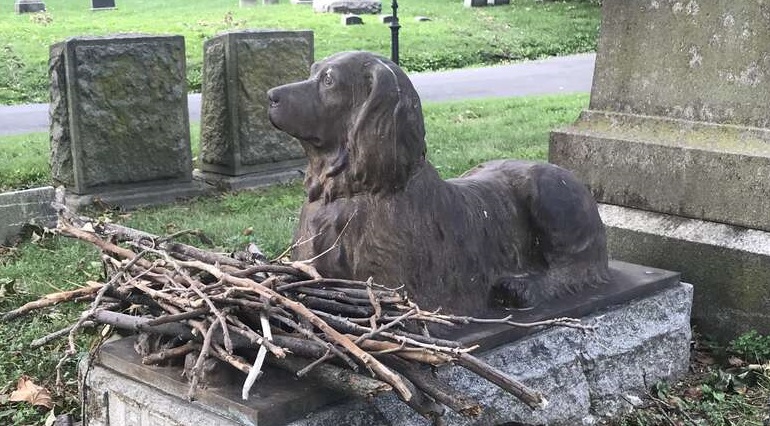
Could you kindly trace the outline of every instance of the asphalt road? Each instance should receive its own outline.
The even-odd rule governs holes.
[[[507,97],[546,94],[590,92],[595,58],[595,54],[582,54],[500,66],[411,74],[410,76],[423,102],[496,97]],[[30,105],[0,106],[0,135],[8,135],[48,131],[48,104],[28,104]],[[191,121],[200,121],[201,94],[191,94],[188,100]]]

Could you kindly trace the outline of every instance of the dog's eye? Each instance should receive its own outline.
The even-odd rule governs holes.
[[[332,78],[329,74],[326,74],[323,79],[323,84],[327,86],[331,86],[333,83],[334,82]]]

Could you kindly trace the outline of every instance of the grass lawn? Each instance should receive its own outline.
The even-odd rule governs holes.
[[[121,32],[140,32],[154,34],[179,34],[185,36],[188,61],[188,81],[192,90],[199,90],[203,41],[222,31],[252,28],[310,29],[315,32],[315,56],[319,59],[342,50],[369,50],[389,56],[391,31],[373,15],[363,17],[365,25],[345,27],[341,25],[339,14],[315,14],[310,6],[292,4],[287,0],[276,5],[239,8],[237,0],[220,1],[200,0],[192,2],[185,0],[120,0],[117,10],[90,12],[88,2],[65,0],[48,0],[46,13],[15,15],[12,1],[0,4],[0,104],[48,102],[48,48],[52,44],[77,35],[103,35]],[[485,8],[464,8],[461,0],[403,0],[399,3],[401,64],[408,70],[417,71],[453,68],[590,51],[594,51],[599,25],[599,7],[595,1],[556,1],[512,0],[511,5]],[[414,16],[430,16],[431,22],[415,23]],[[388,10],[390,2],[385,0],[382,5]]]

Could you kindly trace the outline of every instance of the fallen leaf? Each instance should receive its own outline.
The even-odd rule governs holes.
[[[83,227],[81,229],[86,232],[95,233],[95,230],[92,224],[90,222],[83,225]]]
[[[15,294],[16,292],[14,286],[15,280],[8,278],[0,278],[0,300],[2,300],[5,296]]]
[[[745,363],[742,359],[741,359],[735,356],[730,356],[727,361],[730,366],[735,367],[740,367],[746,364]]]
[[[244,236],[248,236],[252,234],[254,229],[252,228],[254,227],[248,227],[243,230],[242,233]]]
[[[49,391],[43,387],[36,385],[28,376],[22,376],[17,383],[17,389],[13,391],[9,399],[10,402],[27,402],[34,406],[42,406],[49,409],[53,408],[51,396]]]

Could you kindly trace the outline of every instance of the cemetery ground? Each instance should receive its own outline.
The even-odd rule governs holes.
[[[91,12],[87,3],[64,0],[47,0],[47,12],[18,15],[13,14],[13,1],[0,6],[0,104],[48,102],[48,47],[71,36],[104,35],[122,32],[183,35],[186,41],[187,75],[190,90],[200,90],[203,41],[222,31],[258,28],[309,29],[315,32],[315,58],[320,59],[342,50],[368,50],[388,56],[390,49],[390,29],[381,23],[377,15],[362,16],[365,25],[341,26],[339,14],[313,13],[311,5],[293,5],[287,0],[275,5],[239,8],[238,2],[169,0],[161,2],[149,0],[124,0],[117,2],[117,10]],[[600,12],[597,2],[588,0],[558,1],[513,0],[510,5],[486,8],[464,8],[461,0],[407,0],[399,3],[399,16],[401,23],[400,51],[401,65],[411,72],[456,68],[595,51]],[[415,16],[428,16],[432,21],[415,23]],[[389,13],[389,1],[384,1],[382,13]]]
[[[746,335],[726,348],[709,343],[704,337],[693,341],[692,373],[677,384],[655,386],[641,408],[615,425],[643,426],[664,425],[762,425],[767,412],[770,395],[770,373],[756,366],[770,362],[770,337]],[[485,160],[504,157],[546,159],[548,130],[571,122],[588,101],[586,94],[426,104],[425,112],[430,159],[444,177],[452,177]],[[182,237],[185,243],[227,251],[241,249],[252,241],[270,256],[281,253],[289,243],[303,199],[303,189],[298,183],[254,191],[199,198],[171,205],[128,212],[97,210],[88,213],[102,218],[161,235],[188,229],[200,229],[207,241],[190,236]],[[0,326],[0,338],[4,343],[0,355],[0,424],[41,424],[52,412],[24,403],[9,403],[7,399],[20,377],[25,375],[52,392],[55,413],[79,413],[75,361],[68,362],[63,371],[64,388],[55,387],[55,369],[66,343],[60,340],[37,350],[27,347],[31,341],[72,323],[84,306],[66,304]],[[87,280],[100,278],[103,270],[92,247],[61,237],[42,234],[30,231],[16,247],[0,248],[0,312],[7,311],[41,295],[82,285]],[[34,186],[48,183],[46,134],[1,138],[0,187]],[[80,337],[81,348],[86,348],[98,341],[98,332]],[[17,168],[8,168],[7,163],[15,163]]]

